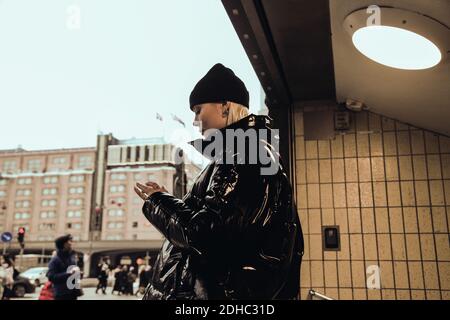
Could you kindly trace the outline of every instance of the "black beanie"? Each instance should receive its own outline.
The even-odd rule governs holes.
[[[249,108],[249,94],[242,80],[237,77],[231,69],[227,68],[218,62],[208,72],[195,86],[190,95],[190,109],[192,110],[195,105],[206,103],[213,103],[227,101],[237,103]]]
[[[73,239],[71,235],[69,234],[62,236],[57,238],[55,241],[55,245],[58,250],[63,250],[64,246],[65,243]]]

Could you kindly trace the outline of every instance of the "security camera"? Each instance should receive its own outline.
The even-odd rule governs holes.
[[[358,112],[364,110],[368,109],[367,108],[363,102],[351,99],[348,98],[346,101],[346,108],[352,111]]]

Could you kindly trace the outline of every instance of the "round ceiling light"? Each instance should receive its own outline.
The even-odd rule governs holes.
[[[359,10],[354,12],[347,17],[344,22],[344,26],[351,35],[352,41],[357,50],[370,59],[383,65],[394,68],[408,70],[419,70],[431,68],[448,59],[449,39],[450,37],[449,30],[446,26],[436,21],[419,14],[409,11],[391,8],[380,8],[380,24],[369,25],[367,24],[369,14],[364,10]]]
[[[442,55],[438,47],[432,42],[426,38],[413,32],[400,28],[385,26],[370,26],[359,29],[353,34],[352,41],[356,48],[363,54],[369,58],[379,63],[390,67],[409,70],[417,70],[430,68],[438,64],[442,60]]]

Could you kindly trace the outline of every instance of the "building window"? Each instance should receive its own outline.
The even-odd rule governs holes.
[[[55,230],[55,224],[53,223],[43,223],[39,224],[39,230]]]
[[[69,199],[68,202],[69,205],[72,206],[83,206],[84,201],[82,200],[84,199]]]
[[[27,196],[31,195],[31,189],[18,189],[16,192],[16,196]]]
[[[139,222],[135,221],[132,223],[132,227],[134,228],[138,228],[138,223]]]
[[[144,161],[150,161],[150,146],[145,146]]]
[[[16,201],[15,203],[15,207],[18,208],[26,208],[30,207],[30,201],[26,200],[24,201]]]
[[[92,157],[90,156],[81,156],[79,157],[79,161],[78,163],[80,168],[90,168],[92,165]]]
[[[67,229],[74,229],[78,230],[81,229],[81,223],[67,223],[66,225]]]
[[[125,185],[111,185],[110,187],[110,191],[111,193],[115,193],[124,192],[125,190]]]
[[[114,198],[110,198],[110,202],[112,205],[116,205],[120,206],[125,204],[126,200],[124,197],[116,197]]]
[[[66,158],[64,157],[56,157],[58,158],[53,158],[53,164],[57,164],[57,165],[61,164],[65,164],[66,162]]]
[[[53,218],[56,216],[56,212],[54,211],[44,211],[40,213],[40,218],[44,219]]]
[[[18,180],[18,184],[21,185],[30,185],[32,182],[32,178],[21,178],[19,179]]]
[[[7,160],[3,162],[3,171],[8,172],[14,171],[16,168],[16,161],[11,160]]]
[[[73,210],[67,212],[67,217],[70,218],[78,218],[82,217],[82,213],[84,213],[80,210],[71,211]]]
[[[38,171],[39,171],[41,167],[41,159],[31,159],[33,160],[28,160],[27,165],[28,172],[29,171],[33,171],[31,172]]]
[[[71,183],[84,182],[84,175],[74,175],[70,176],[69,180]]]
[[[5,179],[0,179],[0,186],[3,186],[7,184],[7,180]]]
[[[110,176],[110,180],[126,180],[127,177],[126,174],[120,173],[112,173]]]
[[[136,147],[138,148],[135,148],[135,161],[138,162],[140,161],[140,147]]]
[[[55,207],[57,203],[58,202],[54,199],[45,199],[41,201],[41,206],[46,207]]]
[[[56,195],[57,193],[57,188],[44,188],[42,191],[42,195]]]
[[[56,176],[47,176],[46,178],[45,176],[43,180],[44,184],[56,184],[58,181],[58,177]]]
[[[137,240],[137,234],[133,234],[133,240]]]
[[[84,192],[84,187],[73,187],[69,188],[69,194],[83,194]]]
[[[14,215],[14,219],[16,220],[29,219],[31,217],[30,213],[24,212],[16,212]]]
[[[122,217],[124,215],[124,211],[120,209],[111,209],[108,211],[108,215],[111,217]]]
[[[126,162],[130,162],[131,158],[131,147],[126,147]]]
[[[119,229],[123,228],[123,223],[121,222],[110,222],[110,224],[109,222],[107,226],[108,228],[109,229]]]
[[[0,190],[0,197],[2,197],[6,196],[6,192],[2,190]]]

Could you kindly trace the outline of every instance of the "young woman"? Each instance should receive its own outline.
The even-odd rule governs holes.
[[[136,184],[135,191],[145,202],[143,208],[144,216],[167,238],[155,263],[153,276],[145,292],[144,299],[292,299],[298,296],[300,264],[303,251],[303,240],[300,225],[292,195],[292,189],[278,153],[265,135],[260,133],[270,129],[268,117],[249,114],[249,94],[244,84],[232,71],[218,63],[195,86],[190,96],[190,106],[195,115],[195,123],[199,125],[206,140],[191,143],[205,156],[210,158],[211,162],[197,177],[190,191],[181,199],[177,199],[155,181]],[[253,131],[258,138],[237,152],[227,144],[227,134],[230,130],[238,134]],[[251,164],[243,153],[255,153],[254,147],[260,148],[270,161],[270,165],[276,165],[276,170],[270,175],[261,175],[262,160]],[[222,146],[212,153],[206,152],[214,139],[208,139],[214,136],[222,136]]]
[[[2,256],[0,276],[2,279],[0,282],[3,286],[3,290],[0,290],[1,291],[3,291],[2,296],[0,296],[0,299],[7,300],[14,296],[13,292],[14,278],[14,265],[13,263],[8,257]]]

